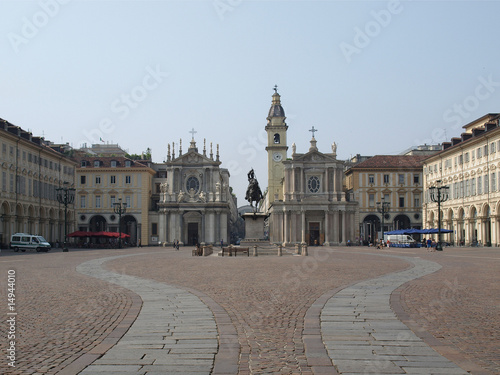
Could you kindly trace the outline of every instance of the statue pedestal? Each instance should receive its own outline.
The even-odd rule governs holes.
[[[246,213],[241,216],[245,221],[245,239],[241,240],[240,246],[245,247],[250,247],[269,242],[265,240],[264,222],[268,215],[261,213]]]

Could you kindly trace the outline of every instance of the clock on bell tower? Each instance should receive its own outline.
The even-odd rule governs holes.
[[[280,96],[277,92],[277,85],[273,88],[275,92],[272,97],[272,104],[267,119],[267,124],[265,128],[268,136],[268,143],[266,150],[268,153],[268,201],[270,205],[276,200],[283,200],[283,187],[282,183],[284,176],[284,166],[282,161],[286,160],[288,147],[286,140],[287,131],[288,127],[285,122],[285,113],[281,105]]]

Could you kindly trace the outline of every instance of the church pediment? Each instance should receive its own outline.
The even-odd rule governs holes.
[[[318,151],[311,151],[305,154],[296,154],[293,159],[294,161],[309,162],[335,162],[336,160],[332,157],[328,155],[322,153]]]
[[[191,150],[186,153],[180,156],[173,160],[171,163],[177,165],[184,165],[188,164],[195,165],[213,165],[217,166],[221,164],[221,162],[215,161],[193,150]]]

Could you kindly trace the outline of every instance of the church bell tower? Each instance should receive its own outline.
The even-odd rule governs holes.
[[[272,104],[267,119],[267,124],[265,128],[268,136],[268,143],[266,150],[268,153],[268,197],[267,199],[270,205],[276,200],[283,200],[283,189],[284,167],[283,162],[287,157],[287,149],[288,149],[286,137],[288,127],[285,122],[285,113],[280,100],[280,96],[277,91],[277,86],[274,87],[275,92],[272,97]]]

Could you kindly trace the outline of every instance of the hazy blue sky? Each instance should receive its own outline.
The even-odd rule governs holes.
[[[461,133],[461,126],[487,113],[500,111],[500,21],[500,3],[496,1],[254,1],[250,0],[160,1],[83,1],[73,0],[11,1],[1,0],[0,5],[0,117],[55,142],[68,142],[74,147],[103,141],[117,143],[133,154],[151,147],[154,161],[165,160],[168,143],[183,141],[183,152],[187,150],[191,135],[187,132],[194,127],[198,132],[195,137],[201,151],[203,141],[219,143],[222,165],[231,171],[231,182],[242,206],[247,181],[246,174],[253,166],[264,190],[267,185],[267,160],[264,128],[274,86],[278,85],[287,117],[289,146],[295,141],[298,153],[308,151],[312,125],[319,130],[316,134],[320,151],[331,152],[331,142],[338,143],[338,157],[346,159],[353,155],[396,154],[416,144],[441,142]]]

